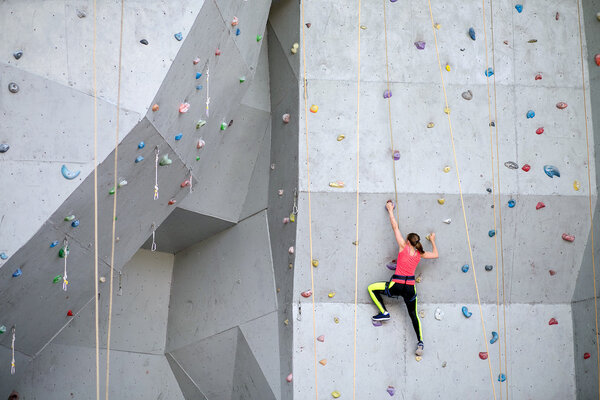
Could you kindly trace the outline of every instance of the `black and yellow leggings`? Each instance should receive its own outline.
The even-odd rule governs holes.
[[[422,341],[422,332],[421,323],[417,313],[417,295],[415,286],[401,283],[397,283],[392,281],[389,285],[389,292],[391,296],[398,297],[402,297],[404,300],[416,334],[419,341]],[[387,311],[383,302],[382,294],[385,294],[385,286],[388,282],[377,282],[368,286],[368,290],[371,298],[382,314]]]

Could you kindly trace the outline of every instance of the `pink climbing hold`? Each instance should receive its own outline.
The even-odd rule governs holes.
[[[540,73],[536,74],[535,79],[536,80],[540,80],[542,79],[542,75],[543,74]]]
[[[566,234],[568,233],[563,233],[562,235],[562,239],[569,242],[573,242],[575,240],[575,236],[574,235]]]
[[[556,106],[557,108],[562,110],[563,109],[567,108],[568,104],[564,102],[560,102],[556,104]]]
[[[554,270],[549,270],[549,274],[552,276],[556,275],[556,271]]]
[[[555,20],[557,20],[558,21],[560,17],[560,16],[559,12],[556,12],[555,16]]]
[[[307,298],[311,296],[312,295],[312,291],[310,290],[306,290],[308,291],[301,292],[302,297]]]
[[[552,318],[550,319],[548,324],[551,325],[558,325],[558,321],[554,318]]]
[[[545,208],[545,204],[542,202],[538,202],[536,206],[536,210],[543,209],[541,208]]]
[[[294,248],[292,245],[290,248],[289,246],[288,253],[290,254],[294,254]]]
[[[586,352],[585,354],[584,352],[584,359],[586,359],[586,360],[590,358],[591,356],[591,354]]]
[[[181,183],[180,187],[182,188],[191,186],[191,184],[190,180],[185,180]]]
[[[539,135],[544,133],[544,129],[545,128],[541,127],[536,130],[536,134],[538,134]]]
[[[522,170],[526,172],[530,171],[531,167],[529,164],[525,164],[522,166]]]
[[[193,65],[195,65],[199,64],[201,60],[200,61],[200,57],[199,59],[198,57],[193,60]]]
[[[486,352],[479,352],[479,358],[483,360],[486,360],[488,357],[488,353]]]
[[[290,122],[290,114],[286,113],[287,114],[283,114],[282,118],[283,122],[287,124],[288,123]]]
[[[189,111],[190,105],[189,103],[182,103],[179,108],[179,112],[181,113],[185,113]]]
[[[293,376],[293,374],[291,373],[286,377],[286,381],[288,382],[292,382]]]
[[[284,225],[285,224],[286,224],[290,222],[290,221],[289,217],[284,217],[282,221]]]
[[[217,48],[215,52],[216,57],[217,56],[220,56],[221,54],[221,52],[219,48]]]
[[[321,336],[317,337],[317,341],[322,342],[324,342],[325,338],[325,336],[323,335],[319,335]]]

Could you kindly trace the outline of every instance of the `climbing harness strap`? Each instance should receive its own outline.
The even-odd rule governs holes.
[[[392,295],[389,289],[393,282],[394,283],[406,284],[406,282],[411,280],[415,280],[415,276],[406,276],[398,275],[394,274],[390,279],[389,281],[385,283],[385,287],[384,291],[385,295],[392,298],[397,298],[401,296],[397,295]],[[405,281],[403,282],[395,282],[394,279]],[[414,300],[414,298],[410,300]],[[415,296],[416,298],[416,293]]]

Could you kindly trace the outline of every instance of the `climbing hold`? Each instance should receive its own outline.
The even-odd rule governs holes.
[[[442,222],[446,224],[450,224],[451,223],[451,219],[449,217],[448,219],[444,219]]]
[[[53,283],[57,283],[63,280],[61,279],[63,278],[62,275],[58,275],[53,278]]]
[[[19,60],[23,55],[23,51],[19,50],[13,53],[13,57],[17,60]]]
[[[580,189],[580,184],[578,180],[574,180],[573,185],[573,187],[575,191],[579,191]]]
[[[450,109],[449,107],[445,107],[444,109],[444,113],[449,114],[450,114]]]
[[[179,112],[181,113],[185,113],[189,111],[190,105],[189,103],[182,103],[179,107]]]
[[[443,318],[444,314],[444,312],[439,308],[437,308],[434,315],[435,319],[439,321],[440,320]]]
[[[395,388],[392,386],[388,386],[387,391],[390,396],[394,396],[395,392]]]
[[[498,377],[498,381],[501,382],[505,382],[506,380],[506,375],[502,373],[500,373]]]
[[[74,228],[78,227],[80,225],[80,221],[77,219],[73,221],[72,220],[71,226]]]
[[[445,361],[443,361],[441,365],[443,369],[444,368],[447,366],[447,362]]]
[[[139,148],[137,149],[143,149],[145,147],[145,143],[144,141],[140,141],[137,147]]]
[[[386,99],[390,98],[391,96],[392,98],[392,92],[388,89],[386,89],[383,94],[383,98]]]
[[[296,42],[292,44],[291,52],[292,54],[296,54],[298,50],[299,46],[300,45]]]
[[[184,134],[180,133],[175,136],[175,140],[178,141],[182,138],[183,135]]]
[[[305,24],[307,28],[310,28],[311,27],[311,23],[310,22]]]
[[[445,199],[444,198],[440,198],[436,201],[441,205],[443,205],[445,203]]]
[[[535,80],[540,80],[542,79],[542,75],[543,74],[539,73],[535,75]]]
[[[476,39],[476,35],[475,31],[473,27],[470,27],[468,31],[468,35],[469,35],[471,39],[475,41]]]
[[[541,127],[536,130],[536,134],[540,135],[540,134],[544,133],[544,129],[545,128]]]
[[[68,310],[67,315],[68,316],[73,316],[74,315],[72,311],[73,310]]]
[[[168,205],[174,205],[176,203],[176,199],[171,199],[168,201]]]
[[[218,56],[222,55],[221,54],[221,52],[219,48],[218,47],[215,51],[215,55]]]
[[[340,320],[339,317],[334,317],[334,323],[339,324]],[[377,322],[379,322],[378,320]]]
[[[472,314],[468,309],[466,306],[465,306],[462,307],[462,311],[463,315],[467,318],[469,318],[473,315]]]
[[[486,352],[479,352],[479,358],[483,360],[486,360],[488,357],[488,353]]]
[[[393,158],[396,162],[397,161],[400,159],[400,152],[397,150],[396,149],[393,153]]]
[[[492,193],[492,189],[490,188],[486,188],[486,190],[488,193]]]
[[[100,276],[102,277],[99,277],[99,281],[100,283],[104,283],[106,282],[106,278],[104,276]]]
[[[243,76],[239,78],[239,82],[241,83],[245,82],[246,79],[245,76]]]
[[[0,334],[1,334],[5,333],[7,329],[5,325],[1,325],[0,328]]]
[[[334,398],[338,398],[340,397],[340,393],[338,391],[334,391],[331,393]]]
[[[492,339],[490,340],[490,344],[494,344],[499,338],[499,336],[497,332],[493,331],[492,334]]]
[[[560,177],[560,173],[558,169],[555,166],[551,165],[545,165],[543,168],[545,173],[551,178],[552,178],[555,176]]]
[[[136,157],[135,162],[136,163],[138,163],[144,160],[144,157],[140,155],[141,156]]]
[[[493,265],[485,265],[485,267],[484,267],[487,272],[488,270],[488,272],[493,270]]]
[[[425,49],[426,43],[427,42],[421,41],[416,41],[418,42],[414,42],[414,44],[418,50],[422,50]]]
[[[228,126],[226,122],[222,122],[220,126],[220,130],[222,131],[226,130]]]
[[[422,278],[423,279],[421,274],[418,274],[420,275],[416,277],[415,281],[416,283],[420,283],[422,282]],[[429,238],[428,240],[430,240]]]
[[[344,188],[345,186],[345,184],[341,181],[336,181],[334,182],[330,182],[329,185],[330,187],[335,188]]]
[[[199,139],[196,146],[197,149],[202,149],[205,145],[205,141],[203,139]]]
[[[68,215],[70,216],[66,216],[64,219],[64,221],[72,221],[76,218],[75,217],[74,215]]]
[[[207,121],[203,120],[199,120],[196,125],[196,129],[198,129],[205,125],[206,125]]]
[[[174,36],[177,41],[181,41],[183,38],[183,36],[181,32],[177,32],[179,33],[174,34]]]
[[[319,265],[319,261],[315,259],[313,259],[311,264],[312,264],[313,267],[318,267]]]
[[[434,26],[434,28],[438,30],[441,29],[441,24],[437,23],[435,23]]]
[[[557,325],[558,323],[558,321],[554,318],[552,318],[550,319],[548,324],[551,325]]]
[[[181,188],[187,187],[191,186],[191,184],[190,180],[187,179],[183,181],[180,185]]]
[[[62,165],[61,170],[63,177],[69,180],[75,179],[80,174],[80,170],[75,171],[71,171],[65,166],[67,165]]]
[[[443,170],[445,173],[451,172],[449,171],[451,170],[450,166],[445,166]]]
[[[515,200],[512,199],[508,201],[508,206],[509,208],[513,208],[516,204]]]
[[[528,40],[528,43],[536,43],[537,41],[537,39],[532,39]]]
[[[149,43],[146,39],[142,39],[141,41],[140,39],[140,43],[144,45],[148,45]]]
[[[4,143],[0,144],[0,153],[4,153],[8,151],[10,147],[8,144]]]
[[[18,277],[22,275],[22,272],[20,268],[19,268],[13,272],[12,276],[16,278],[17,277]]]
[[[415,360],[418,362],[420,362],[422,360],[422,356],[415,356]]]
[[[239,19],[235,16],[234,16],[231,23],[232,26],[237,26],[239,22]]]
[[[463,273],[467,273],[469,269],[469,265],[468,264],[464,264],[466,265],[463,265],[461,269]]]
[[[427,125],[427,128],[432,128],[436,125],[432,122],[429,122]]]
[[[599,11],[596,15],[597,18],[600,22],[600,13]]]
[[[50,244],[49,248],[53,248],[56,247],[59,243],[59,241],[54,241]]]
[[[202,73],[198,72],[197,71],[195,76],[197,80],[198,79],[202,76]]]
[[[284,217],[282,221],[284,225],[285,224],[286,224],[290,222],[290,219],[288,217]]]
[[[488,233],[489,237],[494,237],[496,233],[495,230],[490,230]]]
[[[590,358],[591,356],[591,354],[586,352],[585,354],[584,352],[584,359],[586,359],[586,360]]]
[[[293,376],[293,374],[291,373],[286,377],[286,381],[288,382],[292,382]]]
[[[542,202],[538,202],[536,205],[536,210],[538,210],[545,207],[545,204]]]
[[[396,261],[397,260],[392,260],[392,261],[386,264],[386,267],[391,270],[395,270],[397,266]]]
[[[341,134],[339,136],[338,134],[337,141],[341,141],[345,139],[345,135]]]
[[[322,342],[324,342],[325,338],[325,336],[323,335],[319,335],[321,336],[317,337],[317,341]]]
[[[78,9],[77,8],[76,13],[79,19],[80,18],[85,18],[86,16],[86,12],[82,10]]]
[[[238,28],[237,28],[235,33],[237,37],[238,36],[241,34],[241,30]]]
[[[516,6],[515,4],[515,8],[519,14],[520,13],[523,11],[523,5],[521,4],[517,4]]]
[[[165,166],[170,165],[172,164],[172,160],[168,158],[168,153],[164,155],[163,155],[160,160],[159,163],[160,166]]]
[[[575,240],[575,236],[574,235],[566,234],[568,233],[563,233],[562,235],[562,239],[569,242],[573,242]]]
[[[311,104],[310,111],[313,113],[317,113],[318,109],[318,106],[313,104],[312,106]]]
[[[557,20],[558,21],[560,16],[559,12],[556,12],[555,16],[555,20]]]
[[[286,113],[287,114],[283,114],[282,118],[283,122],[287,124],[288,123],[290,122],[290,114]]]
[[[557,108],[562,110],[563,109],[564,109],[568,107],[567,103],[564,102],[560,102],[556,104],[556,106]]]
[[[114,187],[109,190],[109,195],[114,195],[115,193],[115,189]]]
[[[472,100],[473,96],[471,89],[466,91],[461,94],[461,96],[466,100]]]
[[[549,270],[549,274],[552,276],[554,276],[556,273],[556,271],[554,270]]]
[[[193,61],[193,65],[197,65],[201,61],[199,57],[196,57]]]
[[[451,70],[451,66],[447,63],[445,67],[446,71],[450,72]]]
[[[360,29],[365,30],[368,28],[364,25],[360,25]]]
[[[263,36],[261,35],[257,35],[256,40],[258,43],[261,39],[262,41]]]
[[[419,313],[419,317],[421,318],[425,318],[426,315],[425,310],[421,310]]]
[[[600,66],[600,54],[596,54],[594,58],[595,60],[595,64],[596,62],[597,66]]]
[[[534,118],[535,116],[535,112],[533,110],[529,110],[526,114],[526,118],[529,119]]]
[[[0,259],[4,260],[8,259],[8,255],[4,252],[1,252],[3,253],[0,253]]]
[[[159,110],[159,106],[158,104],[154,104],[151,109],[152,109],[153,112],[155,112]]]
[[[376,327],[378,327],[382,326],[382,322],[380,321],[372,320],[372,325]]]
[[[12,82],[11,82],[8,84],[8,88],[9,92],[13,93],[17,93],[19,91],[19,87],[16,83]]]
[[[493,68],[489,67],[484,73],[486,77],[492,77],[490,76],[494,75],[494,73]]]
[[[521,169],[525,172],[526,172],[530,171],[531,167],[529,164],[524,164]]]
[[[508,161],[504,163],[505,166],[510,169],[518,169],[518,164],[516,162],[510,161]]]

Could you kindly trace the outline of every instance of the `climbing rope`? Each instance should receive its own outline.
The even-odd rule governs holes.
[[[307,169],[307,186],[308,208],[309,247],[310,259],[311,260],[309,265],[311,280],[311,290],[314,294],[314,273],[312,264],[313,260],[312,218],[311,209],[311,186],[310,171],[308,129],[308,108],[306,58],[306,45],[305,29],[304,1],[301,0],[301,17],[302,39],[303,77],[304,114],[305,132],[306,157]],[[318,400],[318,386],[317,363],[316,314],[315,316],[315,297],[313,294],[312,299],[313,340],[314,357],[315,391],[315,399]]]
[[[428,0],[428,5],[436,52],[444,99],[449,128],[457,179],[463,217],[469,250],[471,265],[474,265],[474,261],[468,226],[462,190],[459,169],[456,152],[452,125],[444,80],[443,75],[440,56],[438,47],[436,31],[431,5],[431,0]],[[482,309],[475,268],[473,268],[473,273],[481,321],[482,327],[483,338],[488,356],[488,363],[490,375],[490,382],[492,387],[494,399],[496,399],[496,394],[491,363],[489,352],[486,332]]]
[[[113,201],[112,228],[111,254],[110,271],[109,302],[106,359],[106,382],[105,399],[109,400],[109,387],[110,357],[111,331],[112,321],[113,295],[114,259],[115,252],[116,222],[117,217],[116,213],[117,209],[118,177],[118,157],[119,135],[120,111],[121,87],[122,61],[123,36],[124,16],[124,0],[121,0],[120,34],[119,47],[118,78],[118,84],[116,110],[115,150],[114,161],[114,187],[115,189]]]
[[[94,15],[93,32],[93,87],[94,109],[94,279],[95,319],[95,351],[96,373],[96,399],[100,400],[99,354],[99,326],[98,303],[98,214],[98,166],[97,147],[98,125],[97,86],[96,55],[97,27],[97,1],[93,0],[93,11]]]
[[[65,236],[65,238],[63,242],[63,248],[65,249],[64,254],[64,260],[63,281],[63,291],[67,291],[68,282],[67,269],[67,260],[69,252],[68,249],[68,240]]]
[[[360,75],[361,59],[360,55],[361,33],[361,0],[358,0],[358,22],[357,29],[358,33],[357,66],[357,88],[356,121],[356,202],[356,208],[355,251],[355,283],[354,306],[354,333],[353,360],[353,400],[356,400],[356,360],[357,338],[357,321],[358,287],[358,261],[359,239],[359,206],[360,202],[359,197],[359,192],[360,154]]]
[[[499,235],[494,236],[496,271],[496,315],[498,332],[500,332],[500,298],[499,279],[498,256],[498,236],[500,236],[501,246],[500,250],[502,262],[502,289],[504,317],[504,324],[505,324],[506,308],[504,286],[504,263],[502,237],[502,207],[496,207],[501,203],[500,184],[498,144],[498,117],[496,99],[496,94],[495,73],[493,76],[494,83],[493,87],[494,99],[494,118],[492,119],[490,87],[490,74],[486,74],[487,98],[488,105],[490,144],[490,156],[492,175],[492,183],[493,213],[494,231],[498,233],[498,224],[499,226]],[[486,72],[489,66],[485,0],[482,0],[482,11],[486,64]],[[492,45],[492,62],[493,66],[492,70],[495,70],[495,62],[493,28],[493,13],[492,0],[490,0],[490,4]],[[496,137],[496,168],[494,168],[494,152],[493,127],[495,127]],[[499,370],[502,374],[502,351],[501,347],[502,341],[499,341]],[[505,343],[505,353],[507,337],[506,326],[504,325],[504,332],[503,339]],[[500,387],[500,399],[503,399],[502,381]],[[498,210],[499,216],[499,222],[497,225],[496,210]],[[496,173],[498,189],[496,190]],[[496,192],[498,197],[498,203],[496,203]],[[506,387],[508,400],[508,383]],[[506,368],[503,376],[507,375]]]
[[[587,157],[588,194],[589,210],[591,237],[591,243],[592,247],[591,252],[592,256],[593,276],[594,301],[595,317],[595,327],[597,358],[598,388],[598,396],[600,400],[600,345],[598,341],[598,311],[597,302],[596,279],[595,253],[594,242],[594,228],[592,202],[591,186],[590,157],[589,134],[588,128],[587,99],[585,81],[584,55],[583,46],[583,40],[580,5],[578,0],[576,0],[577,5],[579,34],[580,54],[583,97],[586,139]]]

